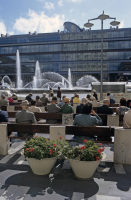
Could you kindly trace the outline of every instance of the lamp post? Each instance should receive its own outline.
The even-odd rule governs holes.
[[[89,22],[83,25],[87,28],[90,28],[95,24],[91,23],[90,22],[90,21],[100,19],[101,21],[101,82],[100,97],[100,101],[104,100],[103,99],[103,20],[110,19],[114,19],[114,22],[113,20],[110,24],[113,26],[116,26],[120,24],[120,22],[118,21],[116,21],[116,18],[111,17],[108,15],[104,13],[104,10],[103,13],[96,18],[90,19],[87,21]]]

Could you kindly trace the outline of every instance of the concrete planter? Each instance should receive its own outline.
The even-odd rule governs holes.
[[[69,162],[76,177],[83,179],[87,179],[92,177],[101,160],[97,161],[81,161],[72,159],[68,159]]]
[[[34,174],[39,175],[44,175],[49,174],[57,159],[57,157],[54,157],[50,158],[45,158],[41,160],[38,160],[34,158],[26,158],[26,159],[28,162]]]

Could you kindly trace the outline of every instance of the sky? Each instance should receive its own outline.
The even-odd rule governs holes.
[[[46,33],[53,32],[57,32],[58,30],[63,31],[63,22],[69,21],[74,23],[83,28],[85,23],[88,22],[88,19],[97,18],[103,11],[111,17],[116,17],[117,20],[121,22],[118,28],[127,28],[131,27],[131,1],[129,0],[71,0],[0,0],[0,34],[4,34],[9,33],[10,35],[23,34],[28,34],[28,32]],[[91,30],[101,29],[101,25],[100,20],[93,21],[94,25]],[[110,28],[110,22],[113,21],[108,19],[104,21],[104,29]]]

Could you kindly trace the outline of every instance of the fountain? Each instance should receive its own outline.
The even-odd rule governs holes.
[[[72,89],[71,85],[72,85],[71,75],[71,71],[69,67],[68,69],[68,78],[69,84],[70,82],[69,89],[71,87]]]
[[[16,69],[17,75],[16,73],[17,77],[17,88],[22,88],[22,83],[21,74],[21,70],[20,59],[19,50],[17,50],[16,55]]]
[[[37,88],[41,87],[42,83],[42,80],[40,79],[42,79],[41,75],[40,66],[38,61],[36,61],[35,74],[34,81],[33,79],[34,85],[33,83],[33,88]]]
[[[90,75],[86,75],[82,77],[76,82],[76,86],[80,88],[82,87],[83,88],[90,88],[91,87],[91,83],[94,82],[99,82],[96,78]]]

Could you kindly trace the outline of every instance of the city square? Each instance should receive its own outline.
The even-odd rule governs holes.
[[[0,200],[32,200],[30,199],[46,200],[131,200],[131,194],[131,83],[131,30],[129,22],[131,3],[126,0],[125,2],[118,2],[118,0],[108,2],[92,0],[93,1],[79,0],[53,0],[49,1],[43,0],[19,0],[19,4],[14,0],[8,3],[8,8],[5,2],[0,2],[0,98]],[[122,13],[125,5],[127,9],[126,13]]]

